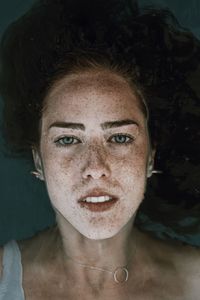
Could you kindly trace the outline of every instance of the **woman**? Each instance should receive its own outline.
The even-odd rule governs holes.
[[[1,48],[2,60],[1,90],[5,101],[4,109],[6,138],[12,150],[25,154],[31,151],[36,169],[33,174],[45,183],[51,203],[56,215],[58,228],[41,233],[29,241],[11,242],[1,250],[2,280],[0,287],[0,299],[146,299],[198,299],[199,291],[199,279],[198,265],[200,258],[198,249],[171,241],[166,242],[155,239],[137,229],[134,225],[136,213],[144,197],[147,181],[156,172],[154,165],[156,147],[162,134],[157,131],[156,123],[159,118],[153,112],[154,105],[149,102],[152,97],[157,98],[165,91],[166,83],[172,82],[166,98],[175,90],[176,83],[177,93],[185,81],[179,60],[173,61],[174,54],[170,43],[176,34],[165,20],[161,12],[153,11],[140,15],[136,4],[125,1],[101,1],[80,3],[76,1],[41,1],[28,13],[13,25],[4,37]],[[177,48],[185,43],[190,44],[194,40],[197,53],[190,52],[190,62],[198,57],[198,42],[189,34],[183,33],[184,42],[176,37]],[[145,31],[151,27],[151,36]],[[166,79],[167,71],[172,75]],[[146,40],[142,39],[142,34],[146,35]]]

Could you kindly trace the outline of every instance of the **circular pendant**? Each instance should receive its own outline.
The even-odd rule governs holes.
[[[114,272],[113,274],[114,280],[116,283],[123,283],[127,281],[128,279],[129,274],[127,268],[125,267],[118,267]]]

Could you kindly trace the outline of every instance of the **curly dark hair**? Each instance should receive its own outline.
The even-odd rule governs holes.
[[[145,198],[140,208],[136,222],[140,227],[144,213],[156,222],[160,222],[186,235],[189,231],[188,227],[179,227],[180,223],[188,216],[194,215],[194,220],[191,224],[190,229],[194,226],[199,214],[199,199],[200,193],[199,182],[200,174],[199,165],[200,133],[198,124],[200,113],[198,76],[200,72],[200,42],[188,31],[180,26],[170,11],[152,8],[140,10],[135,0],[40,0],[27,13],[9,27],[2,38],[0,49],[0,89],[4,102],[4,114],[3,131],[5,139],[12,152],[25,156],[31,154],[31,146],[39,144],[40,136],[39,123],[42,115],[43,101],[49,89],[56,80],[78,68],[87,68],[94,64],[105,66],[130,78],[144,97],[150,114],[149,125],[151,137],[156,146],[155,168],[162,170],[163,174],[150,178]]]

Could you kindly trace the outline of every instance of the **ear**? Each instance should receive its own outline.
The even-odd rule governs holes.
[[[154,149],[152,150],[151,151],[151,152],[149,156],[147,168],[147,178],[150,178],[152,176],[152,172],[154,168],[154,161],[156,150]]]
[[[41,157],[39,152],[36,148],[32,148],[32,153],[35,167],[37,171],[38,175],[37,177],[41,180],[44,180],[44,175],[42,163]]]

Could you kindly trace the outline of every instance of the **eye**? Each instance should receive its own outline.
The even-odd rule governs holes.
[[[120,144],[126,144],[131,143],[134,139],[134,138],[128,135],[122,134],[117,134],[113,136],[109,139],[110,142]]]
[[[62,137],[56,140],[55,143],[58,146],[68,146],[80,143],[81,141],[78,139],[72,136],[66,136]]]

